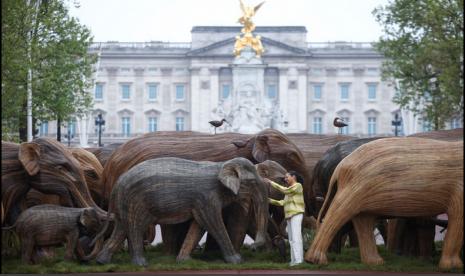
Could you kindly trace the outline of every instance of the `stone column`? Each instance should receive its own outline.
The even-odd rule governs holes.
[[[135,68],[135,81],[134,85],[135,89],[134,108],[135,113],[134,114],[134,133],[143,133],[147,131],[147,128],[145,124],[146,120],[144,112],[144,102],[146,98],[144,94],[145,90],[145,87],[143,79],[144,68]]]
[[[219,69],[217,68],[209,68],[210,74],[210,83],[209,104],[206,113],[207,117],[205,119],[205,124],[203,121],[201,125],[206,127],[201,130],[204,132],[210,132],[210,126],[207,122],[212,120],[212,110],[218,106],[219,100]]]
[[[77,124],[79,133],[79,138],[81,148],[82,147],[88,147],[88,130],[87,123],[88,119],[87,118],[87,114],[83,114],[83,115],[80,119],[78,116],[77,120]]]
[[[307,103],[308,99],[307,92],[308,88],[307,87],[308,83],[307,82],[307,77],[308,69],[306,68],[300,68],[302,69],[298,69],[298,105],[295,107],[298,108],[298,131],[301,132],[307,132]]]
[[[171,79],[172,75],[172,68],[161,68],[162,78],[160,85],[161,89],[162,99],[162,106],[163,110],[160,116],[160,130],[164,130],[169,131],[175,130],[175,125],[173,122],[171,111],[172,111],[171,97],[172,81]]]
[[[200,83],[199,76],[200,68],[192,68],[190,69],[191,77],[191,130],[194,131],[200,131],[200,124],[201,116],[200,101],[202,100],[200,96]]]
[[[103,92],[108,94],[107,97],[104,97],[105,105],[108,109],[106,118],[104,118],[106,122],[105,130],[105,134],[118,134],[120,129],[118,123],[119,122],[117,112],[117,107],[120,106],[119,102],[121,98],[120,89],[119,85],[117,81],[117,75],[118,67],[107,67],[108,78],[108,82],[107,89]]]
[[[279,107],[282,112],[284,117],[284,121],[288,121],[289,120],[288,99],[288,78],[287,74],[288,72],[288,68],[281,67],[280,69],[279,67]],[[287,129],[288,128],[284,127],[283,130]]]

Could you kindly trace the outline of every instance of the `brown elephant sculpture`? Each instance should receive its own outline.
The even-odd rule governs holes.
[[[361,261],[367,264],[382,264],[383,260],[378,253],[373,233],[375,220],[378,216],[391,217],[424,217],[447,213],[449,219],[447,232],[439,265],[442,270],[464,266],[459,256],[463,243],[463,142],[446,142],[429,139],[409,137],[405,138],[387,138],[370,142],[359,147],[342,161],[336,168],[331,178],[327,197],[319,215],[318,221],[325,217],[317,231],[314,241],[305,255],[305,261],[320,264],[327,264],[326,252],[336,232],[348,221],[352,219],[360,244]],[[327,204],[334,195],[331,205]],[[333,193],[337,184],[337,192]]]
[[[71,208],[54,205],[45,204],[32,207],[21,213],[14,225],[8,228],[16,228],[16,232],[21,240],[21,251],[23,263],[32,263],[35,259],[33,256],[34,248],[56,246],[65,243],[66,247],[65,259],[70,260],[77,254],[78,259],[82,259],[85,257],[82,248],[80,248],[78,241],[80,235],[94,236],[100,229],[102,224],[95,208]]]
[[[83,171],[79,163],[69,150],[60,143],[53,139],[45,138],[38,138],[31,142],[18,144],[2,141],[2,199],[5,210],[5,220],[8,225],[12,225],[20,213],[20,200],[26,195],[31,187],[43,193],[59,195],[61,199],[67,206],[71,206],[84,208],[89,207],[95,207],[101,216],[106,216],[106,212],[96,205],[90,194]]]
[[[360,146],[369,142],[383,138],[384,137],[375,137],[371,138],[365,138],[348,140],[340,142],[326,151],[319,161],[316,164],[313,170],[312,187],[316,196],[316,200],[317,204],[316,209],[319,212],[324,199],[326,197],[329,184],[332,175],[337,165],[347,156]],[[334,238],[329,251],[333,252],[340,253],[346,237],[348,235],[351,246],[358,246],[358,242],[351,222],[344,225]],[[376,224],[385,241],[387,240],[385,230],[384,223],[378,224]]]

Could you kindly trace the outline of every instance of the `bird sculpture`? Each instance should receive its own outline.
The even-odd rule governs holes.
[[[223,122],[225,122],[229,124],[230,126],[230,123],[226,121],[227,120],[223,118],[221,121],[213,120],[215,121],[210,121],[209,124],[213,126],[215,128],[214,130],[216,135],[216,128],[217,128],[223,125]]]
[[[342,132],[342,128],[348,126],[348,124],[346,124],[343,120],[338,117],[336,117],[333,122],[333,125],[339,129],[339,134],[343,133]]]

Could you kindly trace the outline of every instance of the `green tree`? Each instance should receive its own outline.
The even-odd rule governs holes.
[[[443,128],[446,121],[455,116],[463,116],[463,0],[392,0],[385,6],[376,8],[373,12],[378,22],[383,26],[384,33],[377,45],[377,49],[387,58],[383,64],[383,79],[388,80],[398,81],[396,96],[393,101],[402,107],[422,116],[432,123],[436,130]]]
[[[2,109],[6,108],[8,112],[2,112],[2,125],[12,129],[20,129],[26,120],[25,115],[27,76],[27,69],[32,68],[33,113],[34,118],[42,121],[57,120],[58,124],[58,133],[62,122],[69,120],[71,116],[81,114],[91,107],[92,100],[91,95],[87,92],[91,85],[92,66],[96,60],[95,56],[89,55],[87,51],[92,41],[91,33],[86,27],[81,25],[76,19],[69,16],[67,8],[64,2],[59,0],[37,1],[25,1],[5,0],[4,4],[13,13],[23,8],[23,15],[24,21],[21,27],[14,25],[18,19],[11,16],[2,23],[2,49],[7,48],[7,58],[12,59],[16,57],[18,66],[14,68],[11,64],[3,63],[4,52],[2,50],[2,102],[9,101],[8,106],[2,104]],[[4,68],[8,68],[9,78],[3,82]],[[20,82],[12,82],[13,76],[18,76]],[[10,27],[5,34],[3,27],[6,23]],[[31,56],[30,61],[27,57],[29,44]],[[5,36],[9,39],[7,44],[3,44]],[[16,47],[22,50],[16,50],[12,50]],[[15,2],[22,2],[21,6]],[[15,47],[14,40],[18,41]],[[9,87],[4,91],[3,87]],[[38,8],[34,8],[37,3]]]
[[[25,128],[26,112],[25,108],[26,102],[27,71],[28,65],[27,55],[28,37],[28,31],[32,28],[27,16],[32,13],[26,1],[4,0],[2,3],[2,60],[2,79],[1,83],[2,97],[2,139],[12,140],[12,136],[8,135],[13,133],[17,135],[20,127]]]

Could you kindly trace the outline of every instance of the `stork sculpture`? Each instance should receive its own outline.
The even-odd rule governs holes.
[[[337,117],[336,117],[333,122],[333,125],[339,129],[338,133],[341,134],[342,132],[342,128],[347,126],[349,125],[345,123],[341,118]]]
[[[226,121],[227,120],[223,118],[221,121],[213,120],[215,121],[209,121],[209,124],[213,126],[214,128],[215,134],[216,136],[216,128],[217,128],[223,125],[223,122],[225,122],[229,124],[230,125],[231,125],[230,123]]]

